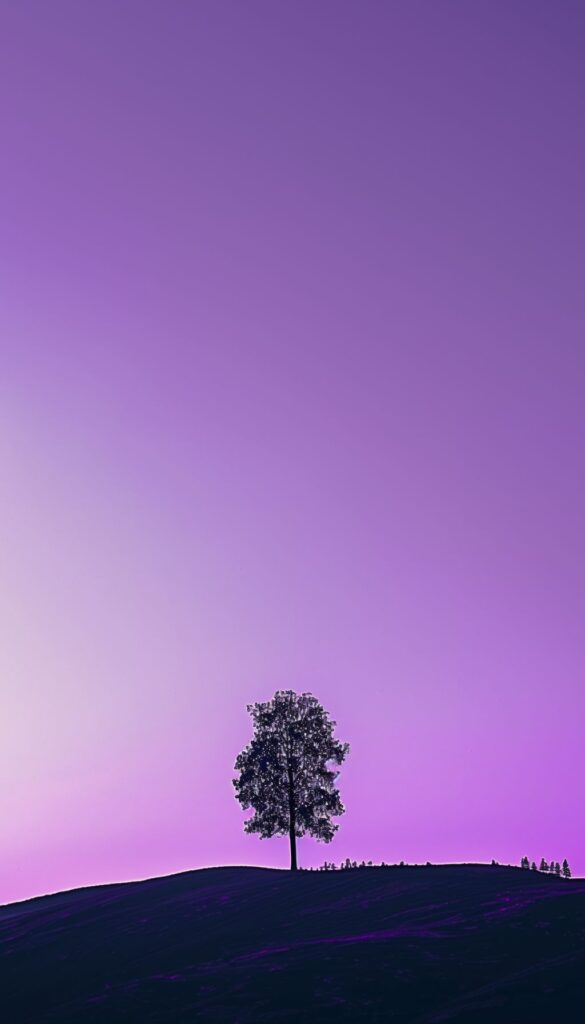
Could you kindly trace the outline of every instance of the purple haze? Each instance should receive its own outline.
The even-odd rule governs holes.
[[[230,781],[235,755],[250,736],[245,704],[287,687],[315,692],[353,748],[340,780],[347,813],[332,847],[300,841],[301,864],[344,858],[422,861],[564,858],[585,873],[582,805],[584,681],[584,223],[585,9],[574,2],[442,2],[151,0],[21,0],[1,5],[2,90],[1,461],[2,884],[0,901],[68,887],[223,863],[287,864],[287,843],[246,837]]]

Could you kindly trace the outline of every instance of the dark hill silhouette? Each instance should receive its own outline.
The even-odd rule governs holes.
[[[582,1020],[585,991],[585,883],[513,868],[459,865],[430,867],[372,868],[329,873],[280,871],[241,867],[206,869],[143,882],[87,888],[0,907],[0,984],[3,1018],[9,1024],[160,1024],[301,1022],[357,1024],[388,1021],[427,1024],[443,1022],[570,1022]]]

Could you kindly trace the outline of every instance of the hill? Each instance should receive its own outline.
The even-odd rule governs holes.
[[[281,871],[241,867],[207,869],[136,883],[103,886],[62,893],[0,908],[0,988],[6,1024],[192,1024],[210,1021],[218,1024],[407,1022],[417,1024],[448,1022],[573,1022],[582,1019],[585,991],[585,880],[568,881],[514,868],[459,865],[430,867],[372,868],[331,873]]]

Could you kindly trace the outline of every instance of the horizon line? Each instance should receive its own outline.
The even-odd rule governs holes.
[[[226,868],[246,868],[270,871],[277,871],[287,875],[293,873],[289,867],[271,866],[254,864],[228,863],[226,864],[209,864],[156,875],[105,882],[96,882],[64,889],[45,892],[0,904],[0,910],[37,900],[100,888],[136,885],[151,881],[154,882],[200,871],[219,870]],[[531,868],[522,868],[520,864],[486,861],[442,861],[426,862],[367,863],[357,864],[355,868],[337,868],[337,870],[358,870],[365,868],[416,868],[439,867],[458,867],[469,866],[507,868],[532,872]],[[308,872],[319,873],[319,868],[310,867],[299,867],[297,873]],[[585,879],[585,875],[573,875],[562,880],[567,882]],[[564,877],[541,871],[537,866],[536,873],[556,877]]]

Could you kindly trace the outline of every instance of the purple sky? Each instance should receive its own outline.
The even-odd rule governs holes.
[[[312,691],[324,702],[353,748],[340,780],[347,812],[333,846],[300,841],[301,864],[344,858],[426,861],[568,857],[577,873],[585,873],[582,789],[585,637],[584,546],[585,10],[579,2],[437,2],[153,0],[1,2],[0,535],[1,899],[218,863],[287,864],[287,841],[246,837],[231,785],[234,758],[251,734],[245,704],[283,688]]]

